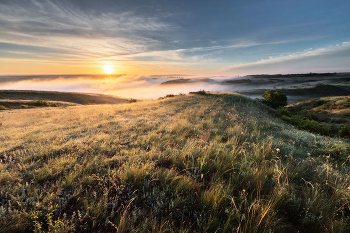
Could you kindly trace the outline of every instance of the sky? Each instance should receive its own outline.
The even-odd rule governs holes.
[[[350,72],[350,0],[295,0],[291,1],[271,0],[170,0],[69,0],[0,0],[0,75],[39,74],[103,74],[105,65],[113,65],[115,74],[162,75],[174,74],[199,75],[232,75],[326,72]]]

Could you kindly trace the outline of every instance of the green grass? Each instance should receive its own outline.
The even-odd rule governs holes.
[[[276,111],[276,115],[285,121],[291,123],[300,129],[323,135],[329,136],[350,137],[350,96],[343,96],[341,97],[326,97],[301,101],[288,106],[285,108],[281,108]]]
[[[0,112],[0,185],[0,232],[23,232],[27,231],[48,232],[216,232],[348,232],[350,212],[350,186],[349,165],[350,145],[346,138],[342,141],[299,130],[275,117],[271,108],[238,94],[180,95],[153,101],[146,101],[130,104],[68,107],[64,109],[58,108],[43,108]]]

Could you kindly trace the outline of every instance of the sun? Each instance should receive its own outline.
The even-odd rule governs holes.
[[[114,70],[112,65],[105,65],[104,68],[104,72],[107,74],[112,74]]]

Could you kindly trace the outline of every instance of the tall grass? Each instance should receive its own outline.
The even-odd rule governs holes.
[[[76,231],[81,232],[286,232],[347,232],[349,228],[349,203],[350,191],[349,162],[350,148],[349,141],[325,137],[298,130],[275,117],[270,108],[242,96],[233,94],[184,95],[152,101],[137,102],[132,104],[69,107],[65,109],[34,109],[0,113],[0,158],[2,162],[0,168],[0,232],[21,232],[25,231],[58,232]]]

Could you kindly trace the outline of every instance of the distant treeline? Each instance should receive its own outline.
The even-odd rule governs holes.
[[[310,72],[312,73],[293,74],[275,74],[271,75],[267,74],[253,75],[248,75],[249,77],[256,78],[280,78],[297,77],[319,77],[330,76],[334,76],[338,74],[336,73],[314,73]]]

